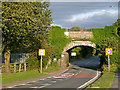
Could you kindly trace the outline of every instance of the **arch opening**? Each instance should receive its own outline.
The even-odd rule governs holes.
[[[83,49],[80,51],[84,51],[85,52],[80,55],[84,56],[89,57],[93,59],[99,59],[98,55],[97,57],[92,57],[93,52],[92,54],[92,52],[95,48],[96,50],[96,45],[92,43],[90,42],[92,41],[73,41],[65,47],[63,53],[62,51],[62,56],[63,56],[62,58],[61,56],[62,66],[66,66],[65,67],[70,65],[71,63],[72,65],[71,61],[73,60],[74,62],[74,59],[78,59],[81,58],[79,54],[77,57],[71,57],[71,55],[70,51],[75,48],[79,47]],[[88,50],[90,54],[91,52],[91,54],[88,55]]]

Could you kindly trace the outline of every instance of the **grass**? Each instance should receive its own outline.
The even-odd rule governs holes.
[[[2,76],[2,84],[12,83],[13,82],[25,80],[30,79],[36,78],[42,76],[43,76],[49,73],[54,71],[58,71],[60,69],[58,65],[56,66],[55,65],[48,67],[48,69],[47,70],[43,70],[43,73],[42,74],[37,71],[39,70],[34,71],[36,70],[32,71],[34,70],[30,71],[23,72],[17,73],[3,73]]]
[[[105,88],[109,88],[112,84],[115,74],[112,72],[103,72],[103,74],[100,79],[90,86],[91,87],[96,87]]]

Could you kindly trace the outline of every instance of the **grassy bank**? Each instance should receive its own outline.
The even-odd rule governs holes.
[[[23,72],[17,73],[8,73],[10,74],[6,73],[3,73],[2,76],[2,84],[12,83],[13,82],[25,80],[30,79],[36,78],[42,76],[46,75],[51,72],[60,70],[60,68],[57,64],[57,67],[56,65],[54,66],[49,66],[47,70],[43,70],[43,71],[42,75],[41,72],[40,74],[38,70],[36,70],[32,71],[34,70],[30,71]]]
[[[100,79],[90,86],[91,87],[96,87],[105,88],[109,88],[111,85],[113,81],[115,74],[112,72],[103,72],[103,74]]]

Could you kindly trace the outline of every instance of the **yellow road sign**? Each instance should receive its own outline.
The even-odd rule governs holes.
[[[112,55],[112,48],[106,48],[106,55]]]
[[[39,56],[45,56],[45,49],[39,49]]]

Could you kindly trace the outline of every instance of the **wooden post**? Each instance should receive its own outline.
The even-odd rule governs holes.
[[[21,62],[19,65],[19,72],[21,72]]]
[[[26,71],[26,62],[24,62],[24,71]]]
[[[16,63],[14,63],[14,73],[16,73]]]

